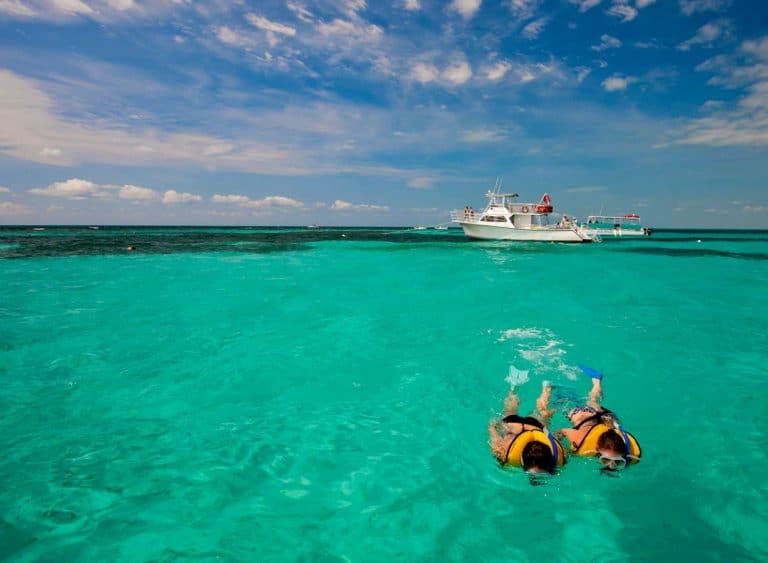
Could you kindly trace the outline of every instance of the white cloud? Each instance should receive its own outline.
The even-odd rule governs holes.
[[[433,185],[434,179],[430,177],[422,176],[423,177],[418,177],[408,180],[407,185],[412,188],[417,189],[430,189]]]
[[[276,33],[288,36],[295,36],[296,32],[296,29],[290,26],[271,21],[263,16],[259,16],[252,13],[246,14],[246,19],[255,27],[262,30]]]
[[[163,194],[162,203],[165,204],[172,204],[183,203],[198,202],[202,200],[202,197],[198,195],[185,192],[178,192],[174,190],[168,190]]]
[[[629,22],[635,19],[638,14],[638,10],[623,1],[618,1],[614,0],[614,4],[607,10],[607,14],[616,17],[621,18],[622,23]]]
[[[587,67],[577,67],[575,70],[578,72],[576,77],[577,83],[581,84],[589,75],[591,73],[591,69]]]
[[[108,5],[119,12],[123,12],[134,8],[137,6],[133,0],[106,0]]]
[[[454,62],[443,71],[442,76],[450,83],[458,85],[466,83],[472,76],[472,70],[469,64],[465,60],[460,60]]]
[[[655,3],[656,0],[636,0],[636,6],[638,9],[642,9],[654,3]]]
[[[471,143],[476,143],[495,142],[504,138],[503,132],[491,129],[483,129],[464,132],[461,137],[464,141]]]
[[[718,20],[706,24],[700,27],[694,36],[678,45],[677,49],[683,51],[688,51],[692,46],[699,45],[705,47],[711,47],[716,40],[722,37],[726,38],[731,35],[732,29],[732,24],[727,20]]]
[[[410,77],[417,82],[424,84],[435,81],[439,78],[439,71],[435,65],[424,63],[417,63],[411,70]]]
[[[527,20],[533,17],[541,4],[541,0],[510,0],[510,10],[517,21]]]
[[[0,193],[10,193],[11,191],[10,189],[6,187],[0,186]]]
[[[159,199],[159,193],[152,189],[131,185],[125,185],[119,189],[119,198],[122,199],[138,201],[144,201]]]
[[[702,111],[711,111],[719,109],[724,106],[724,102],[721,100],[708,100],[703,103],[701,107]]]
[[[573,4],[578,5],[579,11],[583,13],[600,4],[602,0],[569,0],[569,2]]]
[[[380,39],[383,34],[383,29],[376,25],[370,24],[360,21],[351,21],[338,19],[334,19],[331,23],[321,23],[317,25],[317,29],[320,34],[326,36],[338,35],[356,39],[362,41],[374,41]]]
[[[493,66],[485,69],[484,71],[486,78],[492,81],[497,81],[504,77],[511,68],[511,64],[505,61],[500,61]]]
[[[617,75],[606,79],[601,83],[603,87],[607,92],[620,91],[626,90],[629,85],[637,81],[637,79],[630,76],[626,77],[622,77]]]
[[[312,13],[303,5],[299,3],[289,1],[286,5],[289,10],[300,20],[306,23],[310,23],[314,21],[314,17]]]
[[[689,16],[697,12],[718,11],[724,10],[730,6],[733,0],[679,0],[679,6],[682,13]]]
[[[657,40],[653,39],[647,41],[637,41],[633,43],[634,48],[647,49],[659,48],[660,46]]]
[[[522,33],[523,36],[528,39],[536,39],[540,34],[543,30],[549,21],[549,17],[544,16],[529,23],[523,28]]]
[[[595,192],[604,191],[605,188],[600,186],[582,186],[578,187],[574,187],[565,189],[564,192],[571,193],[591,193]]]
[[[29,209],[23,205],[12,202],[0,202],[0,216],[11,216],[25,214],[29,212]]]
[[[63,117],[54,105],[53,100],[33,82],[6,70],[0,70],[0,155],[46,164],[69,165],[87,162],[133,165],[159,164],[164,166],[193,162],[203,166],[293,175],[330,167],[336,169],[337,164],[329,164],[323,148],[315,145],[310,149],[301,148],[295,136],[308,135],[308,129],[327,122],[323,115],[338,116],[340,109],[333,106],[294,106],[280,110],[260,112],[256,118],[252,112],[245,112],[235,120],[241,127],[232,127],[245,136],[233,139],[224,139],[191,131],[167,132],[143,126],[142,121],[129,123],[106,119],[95,120],[89,117],[80,123],[71,117]],[[335,127],[360,128],[354,113],[350,112]],[[62,152],[53,162],[49,150],[44,157],[42,151],[55,147]],[[335,129],[318,132],[332,138],[336,133]],[[245,127],[242,123],[252,118],[254,127]],[[283,135],[280,143],[274,142],[277,135]]]
[[[297,200],[283,196],[268,196],[259,200],[251,200],[244,204],[245,207],[254,208],[290,207],[291,208],[300,208],[305,207],[303,203]]]
[[[53,183],[45,188],[38,188],[30,189],[29,192],[48,197],[55,197],[74,200],[81,200],[89,197],[104,198],[111,196],[106,187],[89,181],[76,178],[73,178],[65,181]]]
[[[61,149],[55,148],[44,147],[40,152],[40,156],[44,158],[54,158],[61,157],[62,153]]]
[[[463,18],[468,19],[474,16],[474,15],[480,8],[482,0],[453,0],[451,4],[451,8],[459,13]]]
[[[329,209],[340,211],[389,211],[389,206],[384,206],[368,204],[355,204],[342,200],[336,200]]]
[[[759,39],[744,41],[736,52],[730,55],[719,55],[708,60],[698,66],[696,70],[700,72],[710,72],[714,74],[707,84],[733,89],[743,89],[743,94],[733,103],[728,104],[717,101],[708,101],[703,107],[707,115],[685,122],[681,127],[668,133],[669,141],[657,144],[656,148],[677,144],[686,144],[716,146],[768,146],[768,35]]]
[[[226,26],[221,26],[216,31],[216,36],[222,43],[233,46],[243,48],[253,46],[254,43],[252,39],[241,33]]]
[[[745,205],[742,210],[747,213],[768,213],[768,206],[758,205]]]
[[[56,10],[65,14],[70,14],[74,15],[79,14],[84,14],[89,15],[94,13],[94,10],[86,3],[79,0],[50,0],[51,7],[52,7]]]
[[[622,43],[619,39],[604,33],[601,37],[601,43],[597,45],[593,45],[591,49],[598,52],[601,52],[608,49],[617,48],[621,47]]]
[[[226,195],[215,194],[210,200],[215,203],[234,204],[240,207],[251,208],[271,208],[280,207],[303,208],[304,204],[297,200],[283,196],[268,196],[262,199],[256,200],[252,199],[247,196],[234,194]]]
[[[404,8],[407,10],[412,11],[417,11],[421,9],[421,7],[420,0],[405,0],[404,4]]]
[[[267,32],[267,37],[269,45],[273,47],[278,43],[277,35],[282,35],[292,37],[296,35],[296,28],[287,25],[272,21],[262,16],[251,13],[246,15],[246,19],[255,27]]]
[[[29,17],[35,17],[37,13],[20,0],[0,0],[0,12],[8,14],[12,16]]]
[[[251,200],[247,196],[239,195],[224,195],[216,194],[212,196],[211,201],[215,203],[236,204],[244,204]]]

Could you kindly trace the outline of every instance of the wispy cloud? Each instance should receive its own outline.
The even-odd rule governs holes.
[[[756,40],[743,41],[737,51],[729,55],[719,55],[706,61],[697,67],[698,72],[714,73],[708,82],[711,86],[720,86],[731,89],[743,89],[743,95],[737,99],[736,103],[727,104],[718,102],[705,104],[701,109],[707,112],[705,116],[689,120],[677,129],[669,132],[668,141],[660,143],[656,147],[664,147],[675,144],[726,146],[751,145],[768,145],[768,35]]]
[[[594,45],[590,48],[595,51],[600,52],[610,49],[618,48],[622,46],[622,42],[617,38],[604,33],[601,37],[601,41],[598,45]]]
[[[463,140],[469,143],[480,143],[497,142],[503,139],[505,136],[504,132],[494,129],[480,129],[463,132],[462,136]]]
[[[529,23],[523,28],[522,33],[523,37],[533,40],[537,38],[545,28],[549,21],[549,17],[545,16],[537,19]]]
[[[6,187],[0,186],[0,193],[10,193],[11,191],[10,189]]]
[[[21,204],[5,201],[0,203],[0,216],[7,216],[14,217],[20,215],[28,214],[31,210],[27,207]]]
[[[459,13],[463,18],[468,19],[472,18],[480,8],[482,0],[453,0],[450,6],[451,9]]]
[[[231,194],[224,195],[218,194],[212,195],[211,202],[219,204],[232,204],[239,207],[255,209],[292,208],[304,208],[306,204],[293,198],[282,196],[268,196],[261,199],[253,199],[245,195]]]
[[[605,188],[600,186],[580,186],[578,187],[567,188],[562,191],[569,193],[591,193],[595,192],[604,191]]]
[[[93,182],[76,178],[74,178],[60,182],[55,182],[44,188],[34,188],[29,190],[31,193],[43,196],[75,200],[82,200],[90,197],[99,198],[107,198],[111,196],[109,190],[105,187]]]
[[[638,14],[638,10],[630,5],[629,6],[628,0],[614,0],[613,5],[607,10],[607,14],[621,19],[622,23],[630,22],[636,18]]]
[[[36,195],[61,199],[74,200],[96,199],[103,200],[117,199],[138,202],[160,202],[165,204],[194,202],[201,201],[201,196],[189,193],[180,193],[173,190],[162,192],[154,189],[128,184],[123,185],[101,184],[77,178],[72,178],[67,180],[53,183],[43,188],[33,188],[27,191]]]
[[[608,92],[622,91],[627,89],[627,87],[638,80],[634,77],[630,76],[623,76],[615,75],[604,80],[601,84],[604,90]]]
[[[682,13],[689,16],[699,12],[718,11],[722,11],[728,8],[731,4],[733,0],[678,0],[679,6]]]
[[[504,61],[499,61],[493,65],[485,68],[484,73],[487,79],[492,81],[496,81],[502,79],[507,73],[511,67],[511,63]]]
[[[427,176],[421,176],[408,180],[407,184],[410,188],[417,189],[431,189],[434,183],[434,178]]]
[[[601,2],[601,0],[569,0],[570,3],[578,6],[581,13],[585,12],[589,10],[594,7],[598,6]]]
[[[330,209],[337,211],[352,211],[375,212],[385,212],[390,210],[389,206],[376,205],[370,204],[356,204],[342,200],[337,200],[331,205]]]
[[[472,76],[472,69],[466,60],[459,59],[453,62],[443,71],[442,76],[450,83],[457,85],[466,83]]]
[[[182,204],[198,202],[202,201],[202,197],[199,195],[186,192],[178,192],[175,190],[168,190],[163,194],[162,203],[167,204]]]
[[[700,46],[708,48],[712,47],[715,42],[720,39],[728,39],[732,34],[732,25],[730,21],[723,19],[711,22],[704,25],[699,28],[694,36],[685,41],[681,42],[676,48],[682,51],[688,51],[694,46]]]

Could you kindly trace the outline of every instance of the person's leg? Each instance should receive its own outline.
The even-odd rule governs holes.
[[[588,405],[593,408],[597,410],[601,409],[601,403],[603,398],[602,383],[602,378],[592,378],[592,388],[589,394],[589,398]]]
[[[511,388],[509,393],[504,402],[504,416],[512,415],[518,413],[520,403],[519,398],[516,394],[514,388]]]
[[[544,381],[542,385],[542,390],[540,395],[536,402],[536,406],[540,420],[546,425],[549,420],[555,412],[555,409],[549,409],[549,402],[551,397],[552,387],[551,383],[548,381]]]

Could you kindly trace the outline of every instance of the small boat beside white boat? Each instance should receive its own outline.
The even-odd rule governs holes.
[[[652,232],[651,228],[645,227],[641,225],[640,215],[633,213],[620,216],[594,215],[588,216],[586,223],[582,226],[586,232],[594,236],[605,237],[625,237],[650,236]]]
[[[498,180],[493,189],[485,193],[489,201],[483,212],[475,213],[471,207],[451,212],[451,219],[460,225],[468,237],[477,239],[494,240],[584,243],[592,242],[596,238],[588,233],[573,219],[564,214],[561,220],[552,221],[550,217],[553,211],[550,195],[545,194],[539,203],[520,203],[515,200],[519,197],[517,193],[500,193],[501,184]]]

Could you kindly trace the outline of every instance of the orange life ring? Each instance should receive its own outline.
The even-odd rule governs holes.
[[[524,205],[521,209],[522,213],[528,213],[529,211],[529,210],[528,206]]]

